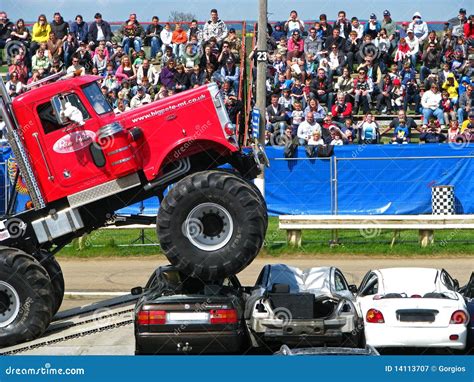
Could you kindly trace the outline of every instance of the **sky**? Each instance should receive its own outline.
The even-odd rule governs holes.
[[[258,20],[258,0],[132,0],[20,0],[0,0],[0,8],[8,13],[9,18],[15,20],[21,17],[28,21],[36,20],[39,14],[44,13],[50,20],[54,12],[59,11],[67,21],[73,19],[78,14],[83,15],[86,20],[91,21],[95,12],[101,12],[106,21],[122,21],[128,18],[130,12],[135,12],[139,21],[149,21],[153,15],[159,16],[161,21],[167,21],[171,11],[192,13],[201,21],[208,20],[210,8],[218,8],[220,17],[224,20]],[[445,21],[457,15],[459,8],[467,8],[468,15],[474,12],[472,0],[362,0],[358,1],[354,0],[268,0],[268,11],[270,20],[286,20],[291,9],[297,10],[302,19],[315,19],[322,13],[326,13],[329,19],[335,19],[339,10],[345,10],[349,17],[356,16],[362,19],[368,19],[370,14],[375,13],[381,20],[383,10],[388,9],[396,21],[410,20],[414,12],[419,11],[426,21]]]

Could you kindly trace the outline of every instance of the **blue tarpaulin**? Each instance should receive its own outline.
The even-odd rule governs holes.
[[[282,147],[266,147],[271,166],[265,173],[266,184],[265,195],[270,215],[293,214],[416,214],[431,213],[431,187],[439,185],[454,185],[457,213],[474,213],[474,145],[459,146],[443,144],[407,145],[352,145],[335,147],[334,154],[331,158],[307,158],[303,148],[299,148],[295,159],[285,159]],[[120,210],[119,213],[156,215],[159,207],[156,197]],[[26,195],[20,195],[21,202],[17,205],[22,209]],[[9,158],[10,152],[5,150],[3,160]],[[0,189],[0,197],[4,197]]]
[[[418,214],[431,213],[431,187],[439,185],[454,185],[457,213],[474,213],[474,145],[462,146],[443,144],[414,145],[353,145],[336,147],[332,158],[307,159],[303,149],[299,148],[297,159],[283,160],[283,150],[278,147],[271,147],[266,150],[272,165],[265,173],[266,185],[266,198],[270,215],[293,214]]]

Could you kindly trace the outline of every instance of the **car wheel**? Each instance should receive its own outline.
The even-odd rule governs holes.
[[[51,320],[53,303],[52,299],[53,293],[50,280],[47,271],[31,256],[15,248],[0,247],[0,345],[5,346],[12,345],[37,338],[45,331]]]
[[[246,267],[257,255],[263,243],[265,236],[267,224],[266,208],[262,208],[261,203],[250,186],[239,177],[220,171],[205,171],[190,175],[178,182],[165,197],[161,205],[157,221],[157,230],[162,248],[170,262],[184,272],[192,276],[207,280],[220,279],[237,273]]]

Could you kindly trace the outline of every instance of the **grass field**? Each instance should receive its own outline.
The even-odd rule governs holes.
[[[286,245],[286,233],[278,229],[278,218],[270,218],[269,226],[265,243],[260,255],[272,257],[277,257],[290,255],[294,256],[337,255],[349,256],[353,255],[394,256],[408,257],[413,256],[459,256],[474,255],[474,237],[471,231],[449,230],[435,232],[435,243],[427,248],[421,248],[418,243],[418,231],[402,231],[391,249],[390,245],[393,235],[393,231],[382,231],[360,232],[356,230],[338,232],[339,244],[331,247],[332,231],[304,231],[303,236],[303,246],[299,248],[291,248]],[[140,230],[100,230],[92,233],[83,240],[83,249],[79,250],[79,246],[77,241],[59,252],[59,256],[72,257],[106,257],[147,256],[161,254],[160,247],[156,245],[130,245],[134,241],[139,238]],[[156,234],[154,229],[145,229],[146,244],[150,244],[149,240],[157,242]]]

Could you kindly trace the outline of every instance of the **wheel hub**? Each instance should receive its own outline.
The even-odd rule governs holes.
[[[188,215],[184,223],[183,232],[192,244],[198,248],[205,251],[215,251],[225,246],[231,238],[233,233],[233,220],[229,212],[225,208],[218,204],[214,203],[202,203],[195,207]]]
[[[0,327],[5,327],[15,320],[19,312],[20,308],[20,299],[15,289],[9,284],[3,281],[0,281]]]

